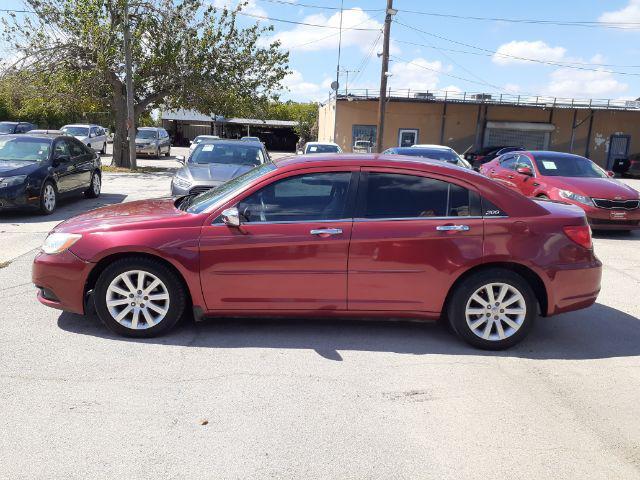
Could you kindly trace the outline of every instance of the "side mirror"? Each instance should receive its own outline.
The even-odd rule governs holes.
[[[183,164],[185,164],[185,157],[183,156],[176,156],[176,160],[180,163]]]
[[[238,209],[236,207],[232,207],[224,210],[221,214],[222,219],[225,224],[230,227],[238,228],[240,225],[240,217]]]
[[[614,177],[615,175],[616,174],[612,171],[608,171],[606,172],[609,177]]]
[[[526,166],[521,166],[523,167],[518,167],[516,170],[518,174],[529,176],[533,176],[533,173],[530,167]]]

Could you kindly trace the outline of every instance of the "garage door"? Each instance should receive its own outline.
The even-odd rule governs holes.
[[[554,127],[552,124],[544,124],[520,122],[487,122],[484,141],[484,146],[521,146],[527,149],[540,150],[548,149],[549,144],[550,134]]]

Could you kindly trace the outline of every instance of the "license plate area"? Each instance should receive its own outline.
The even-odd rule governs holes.
[[[627,212],[621,211],[614,211],[610,212],[610,219],[613,220],[626,220],[627,218]]]

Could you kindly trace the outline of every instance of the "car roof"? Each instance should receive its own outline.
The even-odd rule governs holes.
[[[400,148],[427,148],[445,150],[453,150],[452,148],[447,146],[435,144],[415,144],[410,147],[397,147]]]
[[[158,130],[162,129],[162,127],[138,127],[137,130]]]
[[[253,140],[249,141],[237,139],[223,139],[209,138],[207,144],[234,144],[246,146],[246,145],[263,147],[262,142],[257,141]]]
[[[312,142],[307,142],[306,145],[326,145],[337,146],[339,145],[334,142],[328,142],[314,141],[310,141]]]
[[[24,134],[14,134],[4,135],[3,138],[25,139],[27,138],[42,139],[46,139],[50,140],[58,138],[58,137],[63,138],[74,138],[64,134],[56,133],[34,133],[28,132]]]
[[[26,122],[8,121],[0,121],[0,123],[5,124],[18,125],[20,123],[28,123],[30,122]]]
[[[537,150],[533,151],[525,150],[519,153],[525,153],[535,158],[538,157],[552,158],[556,159],[569,158],[577,158],[586,159],[586,157],[574,154],[562,152],[553,151]]]
[[[97,124],[87,123],[75,123],[73,124],[67,124],[62,127],[62,128],[67,127],[86,127],[101,126]]]

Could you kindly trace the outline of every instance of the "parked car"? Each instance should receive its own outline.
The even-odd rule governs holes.
[[[527,196],[553,200],[579,206],[585,213],[592,228],[603,229],[630,230],[640,228],[640,192],[611,177],[614,173],[605,171],[589,159],[576,155],[558,152],[542,151],[520,151],[506,154],[482,166],[481,173]]]
[[[38,135],[29,133],[21,135],[9,135],[0,137],[0,210],[25,207],[38,208],[42,214],[52,214],[56,208],[60,196],[82,193],[89,198],[95,198],[100,195],[101,185],[101,165],[99,155],[75,138],[63,135]]]
[[[302,149],[297,152],[299,154],[309,154],[332,153],[342,153],[342,149],[334,142],[307,142]]]
[[[203,142],[207,142],[213,140],[217,140],[221,138],[219,136],[211,135],[200,135],[196,137],[195,137],[193,141],[190,142],[190,145],[189,149],[191,153],[197,146],[199,144]]]
[[[628,168],[624,173],[625,176],[636,177],[634,178],[640,177],[640,154],[636,153],[629,156],[629,164]]]
[[[260,138],[255,136],[245,136],[240,138],[240,140],[244,141],[255,142],[261,142]]]
[[[171,153],[171,140],[169,134],[164,128],[150,127],[141,127],[137,129],[135,141],[137,155],[149,155],[159,159],[162,153],[167,157],[169,157]]]
[[[171,190],[172,195],[199,194],[234,178],[258,166],[270,161],[269,156],[262,143],[234,140],[211,140],[199,143],[188,158],[178,157],[179,161],[185,165],[172,177]]]
[[[103,154],[106,154],[107,139],[106,130],[101,126],[93,124],[71,124],[63,126],[60,130],[65,134],[73,136],[87,146]]]
[[[531,200],[470,170],[465,170],[437,161],[418,162],[374,155],[314,155],[290,157],[263,164],[200,195],[122,203],[87,212],[58,225],[46,239],[41,253],[35,257],[32,276],[40,303],[83,315],[93,302],[99,317],[110,329],[125,336],[148,337],[166,333],[190,309],[197,321],[208,316],[383,317],[407,317],[428,320],[446,318],[460,337],[479,348],[500,349],[513,345],[527,336],[539,311],[544,317],[593,305],[600,289],[601,264],[594,254],[590,233],[583,212],[573,206]]]
[[[63,134],[65,133],[60,130],[54,129],[33,129],[35,130],[30,130],[28,133],[32,135],[65,135]]]
[[[409,147],[396,147],[390,148],[384,151],[383,154],[392,155],[401,155],[417,157],[434,160],[444,161],[461,167],[471,169],[471,165],[454,150],[449,147],[437,145],[433,145],[421,146],[416,145]]]
[[[523,151],[524,147],[510,146],[488,146],[490,147],[485,147],[476,152],[469,152],[464,155],[465,159],[470,162],[474,169],[478,170],[483,164],[488,162],[503,154],[514,151]]]
[[[31,123],[27,122],[22,122],[2,121],[0,124],[0,135],[13,134],[21,134],[26,133],[32,130],[37,128],[37,126]]]
[[[356,140],[352,149],[354,153],[371,153],[373,150],[373,146],[371,141],[361,140]]]

